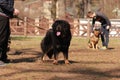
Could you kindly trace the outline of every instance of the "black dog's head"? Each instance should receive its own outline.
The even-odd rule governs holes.
[[[54,33],[57,37],[61,36],[64,37],[68,35],[66,34],[71,34],[70,31],[70,25],[67,21],[63,20],[57,20],[53,23],[52,28]]]

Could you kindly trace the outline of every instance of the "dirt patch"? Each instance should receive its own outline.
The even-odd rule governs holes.
[[[71,63],[71,64],[68,65],[64,64],[63,56],[60,52],[59,59],[59,64],[57,65],[53,65],[52,62],[54,60],[49,60],[47,57],[46,60],[44,63],[39,60],[41,55],[41,51],[39,45],[40,41],[38,40],[32,40],[25,42],[27,41],[12,41],[11,47],[12,47],[11,51],[8,54],[9,59],[13,60],[8,64],[4,66],[0,66],[0,80],[120,80],[120,60],[119,56],[120,56],[119,50],[120,52],[119,46],[120,48],[120,43],[118,39],[112,39],[110,43],[110,48],[107,50],[97,50],[87,49],[89,48],[83,46],[86,46],[86,42],[84,42],[86,39],[78,40],[81,38],[74,38],[76,39],[72,40],[69,52],[69,59]],[[83,40],[83,42],[81,41]]]

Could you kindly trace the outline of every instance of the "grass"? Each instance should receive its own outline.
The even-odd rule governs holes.
[[[38,37],[40,36],[11,36],[11,40],[17,40],[21,41],[26,40],[41,40],[42,38],[42,36]]]
[[[23,46],[23,48],[31,47],[34,48],[36,46],[40,46],[40,43],[43,38],[43,36],[31,37],[17,36],[12,36],[11,39],[13,44],[11,44],[11,47],[15,48],[19,48],[21,46],[20,45]],[[72,37],[71,44],[72,45],[69,47],[74,48],[76,49],[77,48],[83,49],[87,47],[87,44],[89,39],[85,37],[84,38],[80,37]],[[120,43],[120,38],[110,38],[109,46],[112,47],[119,47]],[[99,44],[101,47],[101,40],[99,40]],[[15,45],[19,45],[20,46],[18,46]]]
[[[53,65],[51,60],[46,60],[46,62],[44,63],[40,62],[40,60],[36,60],[40,57],[40,43],[43,38],[42,36],[34,37],[12,36],[12,41],[11,45],[12,51],[11,49],[11,53],[8,54],[8,58],[12,60],[12,63],[7,65],[8,66],[0,67],[0,80],[43,80],[120,80],[120,58],[119,60],[120,53],[119,55],[120,39],[118,38],[110,38],[110,47],[115,49],[100,51],[102,50],[97,50],[87,49],[87,46],[88,38],[74,37],[72,38],[70,47],[69,52],[69,60],[70,60],[72,64],[70,65],[65,65],[63,59],[64,59],[63,56],[59,55],[59,59],[60,63],[59,65]],[[13,52],[12,50],[14,50],[17,52]],[[101,45],[101,42],[98,43]]]

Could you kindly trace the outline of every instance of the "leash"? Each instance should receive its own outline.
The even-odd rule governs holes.
[[[37,26],[33,24],[23,20],[23,19],[18,16],[15,16],[13,17],[23,21],[23,22],[27,22],[26,23],[39,29],[47,31],[48,30],[39,26]]]

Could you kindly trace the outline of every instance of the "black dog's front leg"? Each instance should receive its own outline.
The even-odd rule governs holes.
[[[54,58],[53,64],[58,64],[58,53],[56,49],[53,50]]]
[[[68,59],[68,47],[66,48],[65,49],[63,52],[65,64],[69,64],[70,63]]]
[[[55,37],[53,36],[55,35],[52,35],[52,39],[53,49],[54,59],[53,64],[58,64],[58,59],[57,61],[58,58],[58,53],[57,48],[56,44],[57,46],[57,41]]]
[[[65,64],[69,64],[70,63],[68,59],[68,53],[66,53],[68,52],[64,53],[64,58]]]
[[[43,62],[45,59],[45,53],[42,53],[41,56],[41,61]]]

